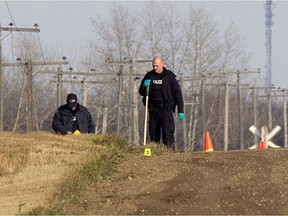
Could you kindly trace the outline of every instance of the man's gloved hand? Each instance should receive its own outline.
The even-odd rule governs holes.
[[[145,80],[144,81],[144,85],[145,87],[150,86],[151,80],[152,79],[147,79]]]
[[[185,116],[185,114],[183,113],[178,113],[178,118],[179,120],[183,120]]]

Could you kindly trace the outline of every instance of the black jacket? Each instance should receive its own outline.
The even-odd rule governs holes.
[[[162,91],[163,95],[165,103],[165,104],[171,108],[174,113],[176,111],[175,110],[176,105],[178,109],[178,113],[184,113],[184,104],[181,89],[179,83],[176,78],[176,76],[172,71],[168,70],[164,67],[163,66],[162,86],[163,84]],[[147,79],[151,79],[150,91],[150,93],[152,88],[153,90],[153,79],[156,79],[157,73],[152,70],[147,73],[146,74],[142,80],[139,89],[139,93],[142,97],[143,95],[143,100],[142,100],[145,106],[146,98],[146,88],[144,85],[144,81]]]
[[[68,130],[69,131],[73,132],[73,115],[72,113],[68,108],[66,104],[59,107],[54,114],[52,125],[52,127],[56,133],[67,134]],[[95,133],[95,127],[90,113],[87,108],[79,104],[77,106],[77,110],[75,114],[80,132],[83,133]]]

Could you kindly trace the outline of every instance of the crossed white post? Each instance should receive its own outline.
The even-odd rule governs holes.
[[[254,135],[256,135],[261,138],[261,142],[265,142],[265,144],[267,147],[269,146],[273,148],[279,148],[281,147],[275,144],[271,141],[269,140],[272,139],[281,129],[281,127],[277,125],[269,134],[268,132],[268,128],[267,126],[263,126],[261,129],[261,133],[253,124],[249,129]],[[258,145],[256,144],[255,144],[248,149],[256,149]]]

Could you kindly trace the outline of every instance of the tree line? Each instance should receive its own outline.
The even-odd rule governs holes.
[[[143,138],[144,114],[144,107],[137,91],[141,80],[146,71],[151,70],[151,59],[156,55],[161,55],[165,61],[165,66],[175,72],[180,82],[185,102],[185,110],[186,116],[184,122],[177,122],[176,139],[178,148],[187,151],[194,151],[203,149],[204,132],[209,131],[212,137],[214,148],[221,150],[247,148],[256,142],[253,134],[249,131],[249,127],[255,123],[259,129],[266,124],[273,127],[276,123],[285,129],[284,113],[285,93],[282,95],[280,90],[272,96],[267,94],[266,88],[257,83],[263,83],[263,71],[259,70],[254,74],[249,72],[258,70],[249,66],[250,54],[246,51],[243,38],[236,25],[231,22],[222,33],[211,15],[204,8],[191,6],[186,12],[180,11],[169,3],[151,1],[144,3],[143,7],[136,11],[131,12],[120,3],[111,5],[110,14],[105,19],[91,14],[89,27],[95,36],[92,41],[87,41],[87,46],[81,48],[85,51],[85,55],[79,56],[75,53],[66,54],[71,65],[77,65],[78,75],[72,73],[75,69],[67,65],[49,66],[45,65],[33,67],[33,103],[34,109],[33,130],[39,130],[52,131],[51,126],[53,114],[57,107],[57,96],[61,98],[64,104],[67,93],[74,92],[80,97],[80,103],[84,102],[91,112],[96,125],[96,133],[110,133],[117,134],[127,137],[132,144],[140,145]],[[4,68],[4,131],[26,132],[27,128],[27,79],[25,67],[20,66],[11,68]],[[60,58],[61,52],[47,48],[43,49],[34,34],[19,34],[15,44],[16,50],[14,55],[21,59],[43,60],[43,51],[46,59]],[[71,74],[63,73],[62,87],[59,92],[59,81],[56,77],[64,71],[71,71]],[[283,129],[275,143],[283,145],[285,135]],[[81,71],[95,74],[95,76],[81,75]],[[53,71],[58,73],[36,73],[40,71]]]

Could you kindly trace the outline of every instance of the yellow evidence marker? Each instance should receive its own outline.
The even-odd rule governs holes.
[[[82,133],[78,130],[75,130],[73,134],[76,135],[80,135]]]
[[[144,152],[144,156],[151,156],[151,149],[149,148],[145,148]]]

